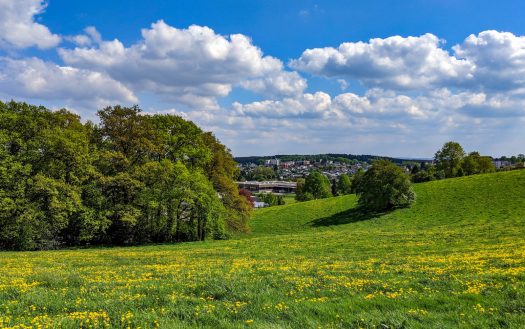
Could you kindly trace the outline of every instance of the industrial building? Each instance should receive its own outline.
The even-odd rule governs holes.
[[[297,185],[297,182],[277,181],[247,181],[243,182],[237,182],[239,188],[243,188],[248,190],[253,193],[279,193],[284,194],[295,193]]]

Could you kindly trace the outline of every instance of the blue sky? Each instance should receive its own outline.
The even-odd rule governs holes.
[[[0,100],[22,100],[55,108],[66,107],[87,119],[96,120],[96,110],[115,103],[138,104],[146,111],[178,114],[213,132],[238,156],[284,153],[362,153],[395,156],[430,157],[441,144],[452,139],[461,142],[468,151],[475,150],[494,156],[522,153],[523,128],[525,121],[525,3],[518,1],[233,1],[125,1],[7,0],[0,3]]]

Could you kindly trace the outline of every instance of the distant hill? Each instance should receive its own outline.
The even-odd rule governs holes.
[[[306,160],[314,162],[321,160],[326,160],[337,161],[341,159],[353,160],[361,162],[370,162],[377,159],[387,159],[395,163],[416,162],[428,161],[431,159],[403,158],[395,158],[382,156],[372,155],[337,154],[333,153],[328,153],[326,154],[304,155],[294,154],[292,155],[288,154],[268,156],[257,156],[235,157],[236,161],[241,164],[252,163],[262,163],[266,160],[278,158],[282,161],[291,161]]]

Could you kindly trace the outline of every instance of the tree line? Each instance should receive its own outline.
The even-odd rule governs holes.
[[[226,238],[230,231],[247,231],[251,207],[248,201],[239,194],[234,178],[238,175],[238,169],[230,151],[210,133],[204,132],[194,124],[177,116],[165,114],[144,115],[138,106],[130,107],[112,106],[98,112],[99,123],[82,122],[79,116],[66,110],[52,111],[45,108],[14,102],[0,103],[0,249],[21,250],[48,249],[69,246],[104,244],[139,244]]]
[[[489,156],[483,156],[478,152],[471,152],[467,154],[459,143],[451,141],[444,144],[442,148],[435,153],[433,164],[428,164],[414,165],[411,170],[412,182],[421,182],[472,175],[495,172],[496,168],[493,163],[493,159]]]
[[[376,160],[385,159],[389,160],[392,162],[400,164],[408,159],[384,157],[385,156],[369,155],[341,154],[328,153],[326,154],[305,155],[293,154],[287,154],[268,156],[258,156],[236,157],[235,160],[240,164],[247,164],[251,163],[263,165],[266,160],[275,159],[275,158],[279,159],[283,162],[290,161],[302,161],[306,160],[312,162],[323,162],[332,161],[341,163],[354,164],[365,162],[370,163]]]
[[[326,176],[317,171],[313,171],[304,179],[298,179],[296,197],[297,201],[305,201],[355,193],[358,197],[359,205],[368,210],[381,211],[393,208],[407,206],[414,202],[416,197],[411,187],[411,182],[421,182],[495,172],[496,168],[491,157],[482,155],[478,152],[471,152],[467,154],[459,143],[451,141],[444,144],[442,148],[435,153],[434,160],[431,164],[417,163],[412,165],[410,172],[407,172],[407,167],[396,164],[387,159],[374,160],[371,167],[366,171],[360,169],[351,176],[344,174],[339,176],[338,180],[330,182]],[[519,155],[515,160],[525,159],[525,156]]]
[[[375,160],[370,168],[366,171],[360,169],[350,178],[347,174],[340,175],[338,179],[331,184],[327,177],[321,173],[316,171],[311,173],[304,179],[298,180],[296,194],[297,201],[305,201],[325,198],[338,195],[357,194],[359,206],[366,211],[373,212],[408,206],[415,201],[416,196],[411,186],[411,181],[409,176],[402,168],[390,161],[384,159],[382,160]]]
[[[296,180],[297,183],[295,199],[298,201],[306,201],[325,198],[334,196],[343,195],[354,193],[352,190],[352,182],[349,175],[345,174],[340,175],[338,179],[331,182],[325,175],[318,171],[313,171],[305,178],[300,178]]]

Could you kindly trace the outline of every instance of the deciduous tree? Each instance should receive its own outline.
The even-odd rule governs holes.
[[[450,141],[444,144],[440,150],[436,152],[434,159],[438,170],[443,170],[445,178],[455,177],[458,170],[465,155],[465,153],[463,149],[459,143]]]
[[[415,194],[411,187],[411,183],[408,175],[400,168],[390,161],[384,160],[376,160],[373,164],[363,175],[362,179],[357,188],[357,193],[359,197],[359,205],[373,211],[382,211],[394,208],[408,206],[415,200]]]

